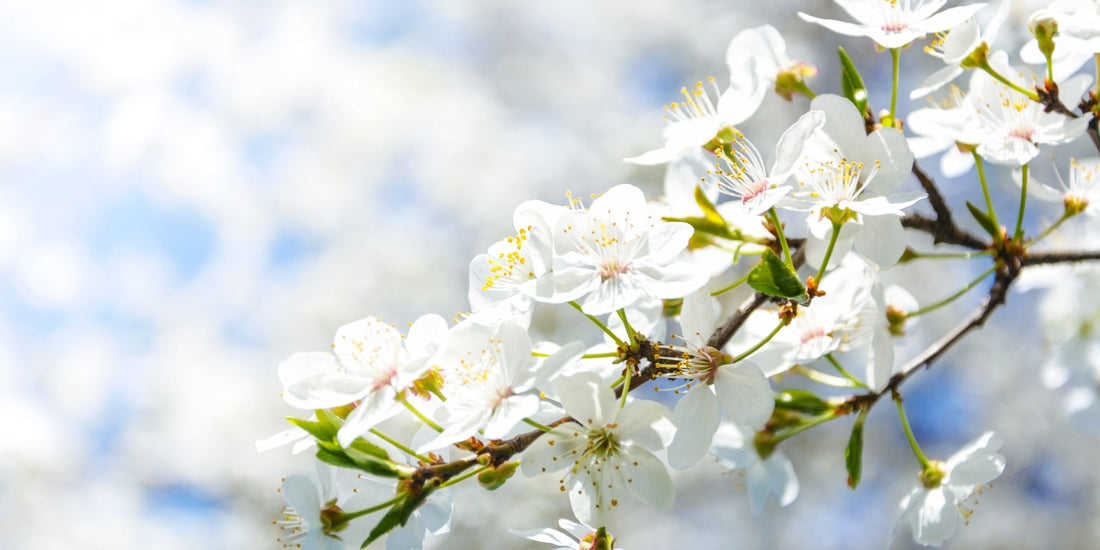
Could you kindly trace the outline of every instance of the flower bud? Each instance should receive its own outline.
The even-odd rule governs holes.
[[[1034,35],[1038,42],[1039,49],[1048,60],[1051,56],[1055,46],[1053,38],[1058,32],[1058,25],[1056,20],[1050,12],[1044,9],[1040,9],[1033,13],[1029,19],[1028,24],[1029,31]]]

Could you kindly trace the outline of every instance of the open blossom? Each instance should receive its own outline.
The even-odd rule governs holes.
[[[1080,160],[1071,158],[1069,162],[1070,168],[1067,178],[1063,178],[1060,172],[1055,169],[1055,175],[1058,182],[1057,187],[1038,180],[1032,173],[1029,184],[1029,192],[1042,199],[1062,201],[1065,206],[1066,212],[1075,214],[1082,213],[1090,216],[1094,216],[1100,213],[1100,157],[1092,157]],[[1022,174],[1018,171],[1014,171],[1013,176],[1017,183],[1021,182]]]
[[[984,487],[1004,472],[1005,458],[998,452],[1005,441],[993,432],[987,432],[953,455],[945,462],[933,461],[928,470],[922,471],[920,484],[904,497],[900,503],[898,524],[905,521],[909,522],[915,542],[927,546],[939,546],[953,535],[960,517],[965,521],[973,511],[966,506],[972,495],[981,493]]]
[[[740,124],[754,114],[759,107],[767,90],[766,82],[762,82],[757,66],[761,61],[755,56],[727,56],[730,72],[729,86],[723,91],[713,77],[708,78],[706,84],[699,80],[691,90],[686,87],[680,89],[684,102],[674,102],[664,107],[667,124],[663,132],[665,143],[663,147],[624,160],[629,163],[644,165],[664,164],[702,147],[716,138],[722,130]]]
[[[564,207],[540,201],[525,201],[514,210],[513,219],[516,234],[491,245],[487,253],[478,255],[471,261],[469,269],[470,284],[468,295],[473,313],[471,317],[474,321],[490,324],[507,319],[521,318],[530,313],[532,297],[539,295],[538,284],[548,284],[548,278],[542,277],[551,271],[553,258],[553,239],[552,230],[558,217],[569,210]]]
[[[348,417],[338,436],[342,445],[347,445],[379,422],[396,414],[402,408],[395,398],[430,367],[429,360],[448,335],[446,321],[437,315],[424,315],[411,326],[406,339],[394,327],[372,316],[343,326],[337,331],[332,347],[333,353],[312,352],[295,354],[279,364],[278,371],[283,387],[283,398],[292,406],[304,409],[330,408],[361,401]]]
[[[335,503],[335,481],[331,475],[322,475],[320,493],[316,484],[306,475],[290,475],[284,481],[281,491],[288,504],[283,510],[281,519],[275,522],[284,534],[277,540],[285,547],[300,548],[304,550],[343,550],[344,546],[340,539],[325,532],[324,523],[322,519],[322,509],[331,502]],[[319,471],[332,471],[326,468]]]
[[[979,139],[977,153],[989,162],[1020,167],[1039,155],[1039,146],[1067,143],[1082,135],[1088,126],[1088,117],[1071,118],[1058,113],[1045,111],[1043,105],[1012,89],[985,73],[976,71],[971,81],[967,97],[977,114]],[[1005,52],[996,52],[989,57],[990,64],[1001,74],[1025,89],[1033,89],[1040,80],[1035,75],[1015,69],[1008,64]],[[1091,80],[1088,75],[1079,75],[1059,84],[1061,96],[1067,98],[1082,97]]]
[[[716,300],[704,292],[695,292],[685,298],[681,318],[685,346],[683,359],[668,376],[684,380],[689,389],[678,401],[673,413],[678,432],[668,450],[669,464],[675,468],[685,469],[694,465],[704,456],[721,421],[723,409],[735,423],[761,429],[774,410],[774,397],[770,384],[759,367],[746,361],[731,363],[731,356],[707,345],[707,338],[716,329],[719,313]]]
[[[795,171],[798,163],[803,157],[806,144],[825,122],[825,112],[811,111],[803,115],[782,134],[777,144],[774,163],[770,171],[765,167],[763,159],[755,147],[743,134],[737,133],[729,148],[730,154],[718,154],[714,169],[708,172],[708,181],[714,182],[720,192],[737,197],[748,215],[756,216],[762,214],[782,200],[792,189],[786,182]]]
[[[442,422],[445,430],[432,440],[420,446],[421,451],[436,449],[469,438],[481,430],[488,439],[503,439],[515,425],[538,412],[540,401],[537,389],[553,380],[567,364],[580,356],[583,347],[578,341],[567,345],[541,361],[532,356],[532,344],[526,330],[510,321],[491,327],[465,321],[454,327],[438,357],[437,365],[443,378],[443,391],[447,399],[440,408],[448,415]]]
[[[919,84],[910,94],[911,99],[922,97],[949,83],[964,72],[961,62],[983,43],[993,43],[1008,14],[1012,4],[1011,0],[1001,0],[983,35],[974,18],[967,19],[943,33],[939,33],[929,46],[924,47],[927,53],[942,60],[946,66],[936,71]]]
[[[614,187],[593,201],[588,210],[576,210],[560,216],[555,227],[555,257],[552,275],[553,293],[539,298],[556,303],[578,300],[584,312],[593,315],[608,313],[631,305],[645,298],[679,298],[705,284],[709,276],[675,260],[677,255],[686,248],[693,231],[690,225],[680,222],[663,222],[650,213],[643,194],[638,188],[625,184]]]
[[[597,531],[583,524],[562,518],[558,523],[562,530],[550,528],[522,531],[512,531],[512,533],[536,542],[540,542],[555,545],[555,550],[579,550],[592,549]],[[625,550],[621,547],[612,546],[618,550]]]
[[[800,12],[799,15],[803,20],[821,25],[837,33],[849,36],[867,36],[884,48],[900,48],[929,33],[942,31],[953,27],[971,16],[986,4],[975,4],[955,7],[936,13],[948,0],[837,0],[837,2],[857,23],[818,18]]]
[[[762,511],[769,497],[774,494],[780,506],[787,506],[796,499],[799,491],[799,484],[791,462],[782,451],[773,449],[768,456],[762,457],[753,442],[753,429],[729,423],[725,423],[719,427],[709,452],[717,457],[722,464],[730,468],[744,470],[752,513],[757,514]]]
[[[753,58],[760,88],[772,88],[788,101],[792,99],[795,85],[806,77],[811,77],[817,74],[816,68],[804,62],[792,60],[787,54],[785,41],[776,29],[769,24],[740,31],[731,41],[726,52],[727,65],[731,67],[741,66],[747,58]]]
[[[567,414],[575,421],[557,427],[537,440],[525,453],[520,469],[528,476],[568,469],[560,481],[562,492],[568,494],[576,518],[589,525],[605,525],[609,513],[618,506],[627,491],[657,508],[666,508],[672,505],[674,497],[672,482],[666,467],[652,452],[666,447],[672,439],[675,429],[664,406],[651,401],[634,400],[621,408],[614,394],[595,374],[582,373],[559,379],[557,386],[559,396]]]
[[[903,135],[894,128],[882,128],[866,135],[862,117],[850,101],[840,96],[826,94],[814,98],[810,108],[825,112],[826,119],[816,153],[810,155],[799,174],[801,187],[792,196],[798,202],[787,207],[810,210],[808,220],[810,233],[807,245],[807,260],[810,265],[819,265],[827,248],[834,221],[844,224],[834,251],[834,260],[842,257],[853,244],[865,257],[880,266],[890,266],[897,262],[905,248],[905,236],[900,220],[905,208],[924,198],[924,193],[902,194],[893,192],[909,174],[914,159]]]
[[[958,145],[975,145],[982,140],[982,135],[979,131],[979,114],[972,103],[966,100],[966,94],[960,89],[952,85],[948,97],[934,106],[915,110],[910,113],[906,120],[906,128],[917,135],[907,140],[915,159],[921,159],[943,152],[940,161],[940,170],[946,177],[956,177],[967,173],[974,165],[974,159],[969,149]]]

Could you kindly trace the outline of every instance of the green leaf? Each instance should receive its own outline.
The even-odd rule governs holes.
[[[381,477],[395,478],[399,476],[399,472],[394,466],[384,449],[374,445],[362,438],[357,438],[349,447],[343,450],[344,454],[352,461],[357,468],[367,473]]]
[[[316,457],[321,461],[334,466],[351,469],[357,469],[357,465],[349,458],[344,454],[324,448],[319,448]]]
[[[319,421],[317,422],[292,417],[288,417],[287,420],[294,425],[304,430],[320,441],[331,441],[336,437],[337,429],[329,423]]]
[[[772,250],[766,249],[762,256],[762,262],[752,269],[748,277],[748,283],[751,288],[770,296],[798,299],[803,299],[806,295],[806,289],[796,272],[779,258]]]
[[[979,224],[989,235],[995,239],[998,238],[1000,232],[998,227],[994,223],[989,215],[979,209],[979,208],[968,201],[966,203],[967,207],[971,214]]]
[[[868,92],[862,78],[844,49],[838,46],[838,52],[842,68],[842,85],[843,95],[854,103],[862,116],[866,116],[868,112]]]
[[[863,431],[864,425],[869,409],[863,409],[858,416],[853,426],[850,438],[845,450],[845,459],[848,476],[847,484],[851,489],[855,489],[859,483],[861,478],[861,459],[863,447]]]
[[[410,492],[405,494],[405,498],[395,504],[379,521],[369,534],[367,539],[362,543],[361,548],[363,548],[395,528],[405,525],[411,515],[427,498],[434,489],[423,487],[414,493]]]
[[[479,473],[477,477],[480,484],[487,490],[495,490],[502,486],[505,482],[513,476],[517,469],[520,463],[519,461],[512,461],[504,464],[497,468],[488,468]]]
[[[812,392],[800,389],[785,389],[775,395],[776,408],[798,411],[813,416],[817,416],[834,408]]]
[[[704,214],[704,218],[708,221],[723,226],[729,226],[726,221],[717,210],[715,205],[708,198],[700,185],[697,185],[694,192],[694,197],[696,202],[700,207]]]

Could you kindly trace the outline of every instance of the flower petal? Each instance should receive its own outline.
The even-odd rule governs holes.
[[[622,452],[621,471],[627,486],[633,494],[642,500],[659,509],[665,509],[671,507],[675,497],[675,493],[672,482],[667,469],[654,455],[643,449],[632,446],[624,447]]]
[[[748,362],[739,363],[720,367],[715,375],[714,388],[724,409],[734,423],[758,429],[763,427],[771,416],[774,409],[774,397],[771,386],[762,371],[755,364]]]
[[[721,421],[721,410],[717,399],[708,385],[698,383],[687,392],[677,403],[673,413],[674,422],[677,427],[674,439],[668,449],[668,460],[671,467],[682,470],[693,467],[705,454]]]

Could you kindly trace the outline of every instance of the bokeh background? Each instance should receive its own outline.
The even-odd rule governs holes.
[[[794,18],[794,10],[844,18],[827,0],[535,2],[497,0],[319,1],[0,1],[0,420],[0,548],[16,550],[91,549],[276,549],[280,477],[312,470],[311,458],[281,449],[257,454],[253,442],[285,428],[284,416],[298,414],[280,400],[275,365],[294,351],[326,349],[337,326],[371,314],[401,325],[425,313],[464,312],[468,259],[511,231],[511,209],[529,197],[561,202],[567,190],[583,196],[628,181],[658,195],[664,171],[626,166],[620,159],[653,148],[660,142],[661,105],[675,99],[680,87],[710,75],[725,79],[725,45],[738,30],[770,22],[787,38],[790,55],[819,66],[816,91],[838,90],[834,45],[843,44],[864,71],[877,107],[887,102],[889,60],[867,41],[839,37]],[[1036,371],[1044,352],[1033,295],[1015,293],[993,323],[907,387],[907,408],[927,452],[943,458],[988,428],[1004,434],[1009,467],[953,542],[956,548],[1099,548],[1096,431],[1063,418],[1060,393],[1039,387]],[[855,493],[846,489],[842,455],[849,425],[840,421],[783,445],[803,483],[797,502],[752,517],[739,478],[710,463],[678,477],[678,505],[667,513],[632,504],[611,528],[627,548],[910,548],[904,529],[888,544],[896,503],[916,481],[916,466],[890,406],[877,408],[869,418],[864,482]],[[548,526],[569,509],[550,479],[512,482],[499,492],[458,491],[453,535],[427,541],[438,548],[525,547],[505,530]],[[889,277],[918,284],[912,292],[928,302],[951,292],[937,282],[966,280],[985,266],[949,262],[915,267]],[[764,150],[807,106],[771,96],[744,129]],[[977,294],[926,319],[907,345],[910,352],[941,333],[980,298]],[[939,64],[914,47],[902,53],[907,80],[914,84]],[[1016,2],[1016,24],[1001,36],[1007,48],[1019,46],[1023,18],[1037,2]],[[945,183],[952,204],[976,197],[974,180]],[[996,171],[1006,210],[1016,203],[1007,174]]]

